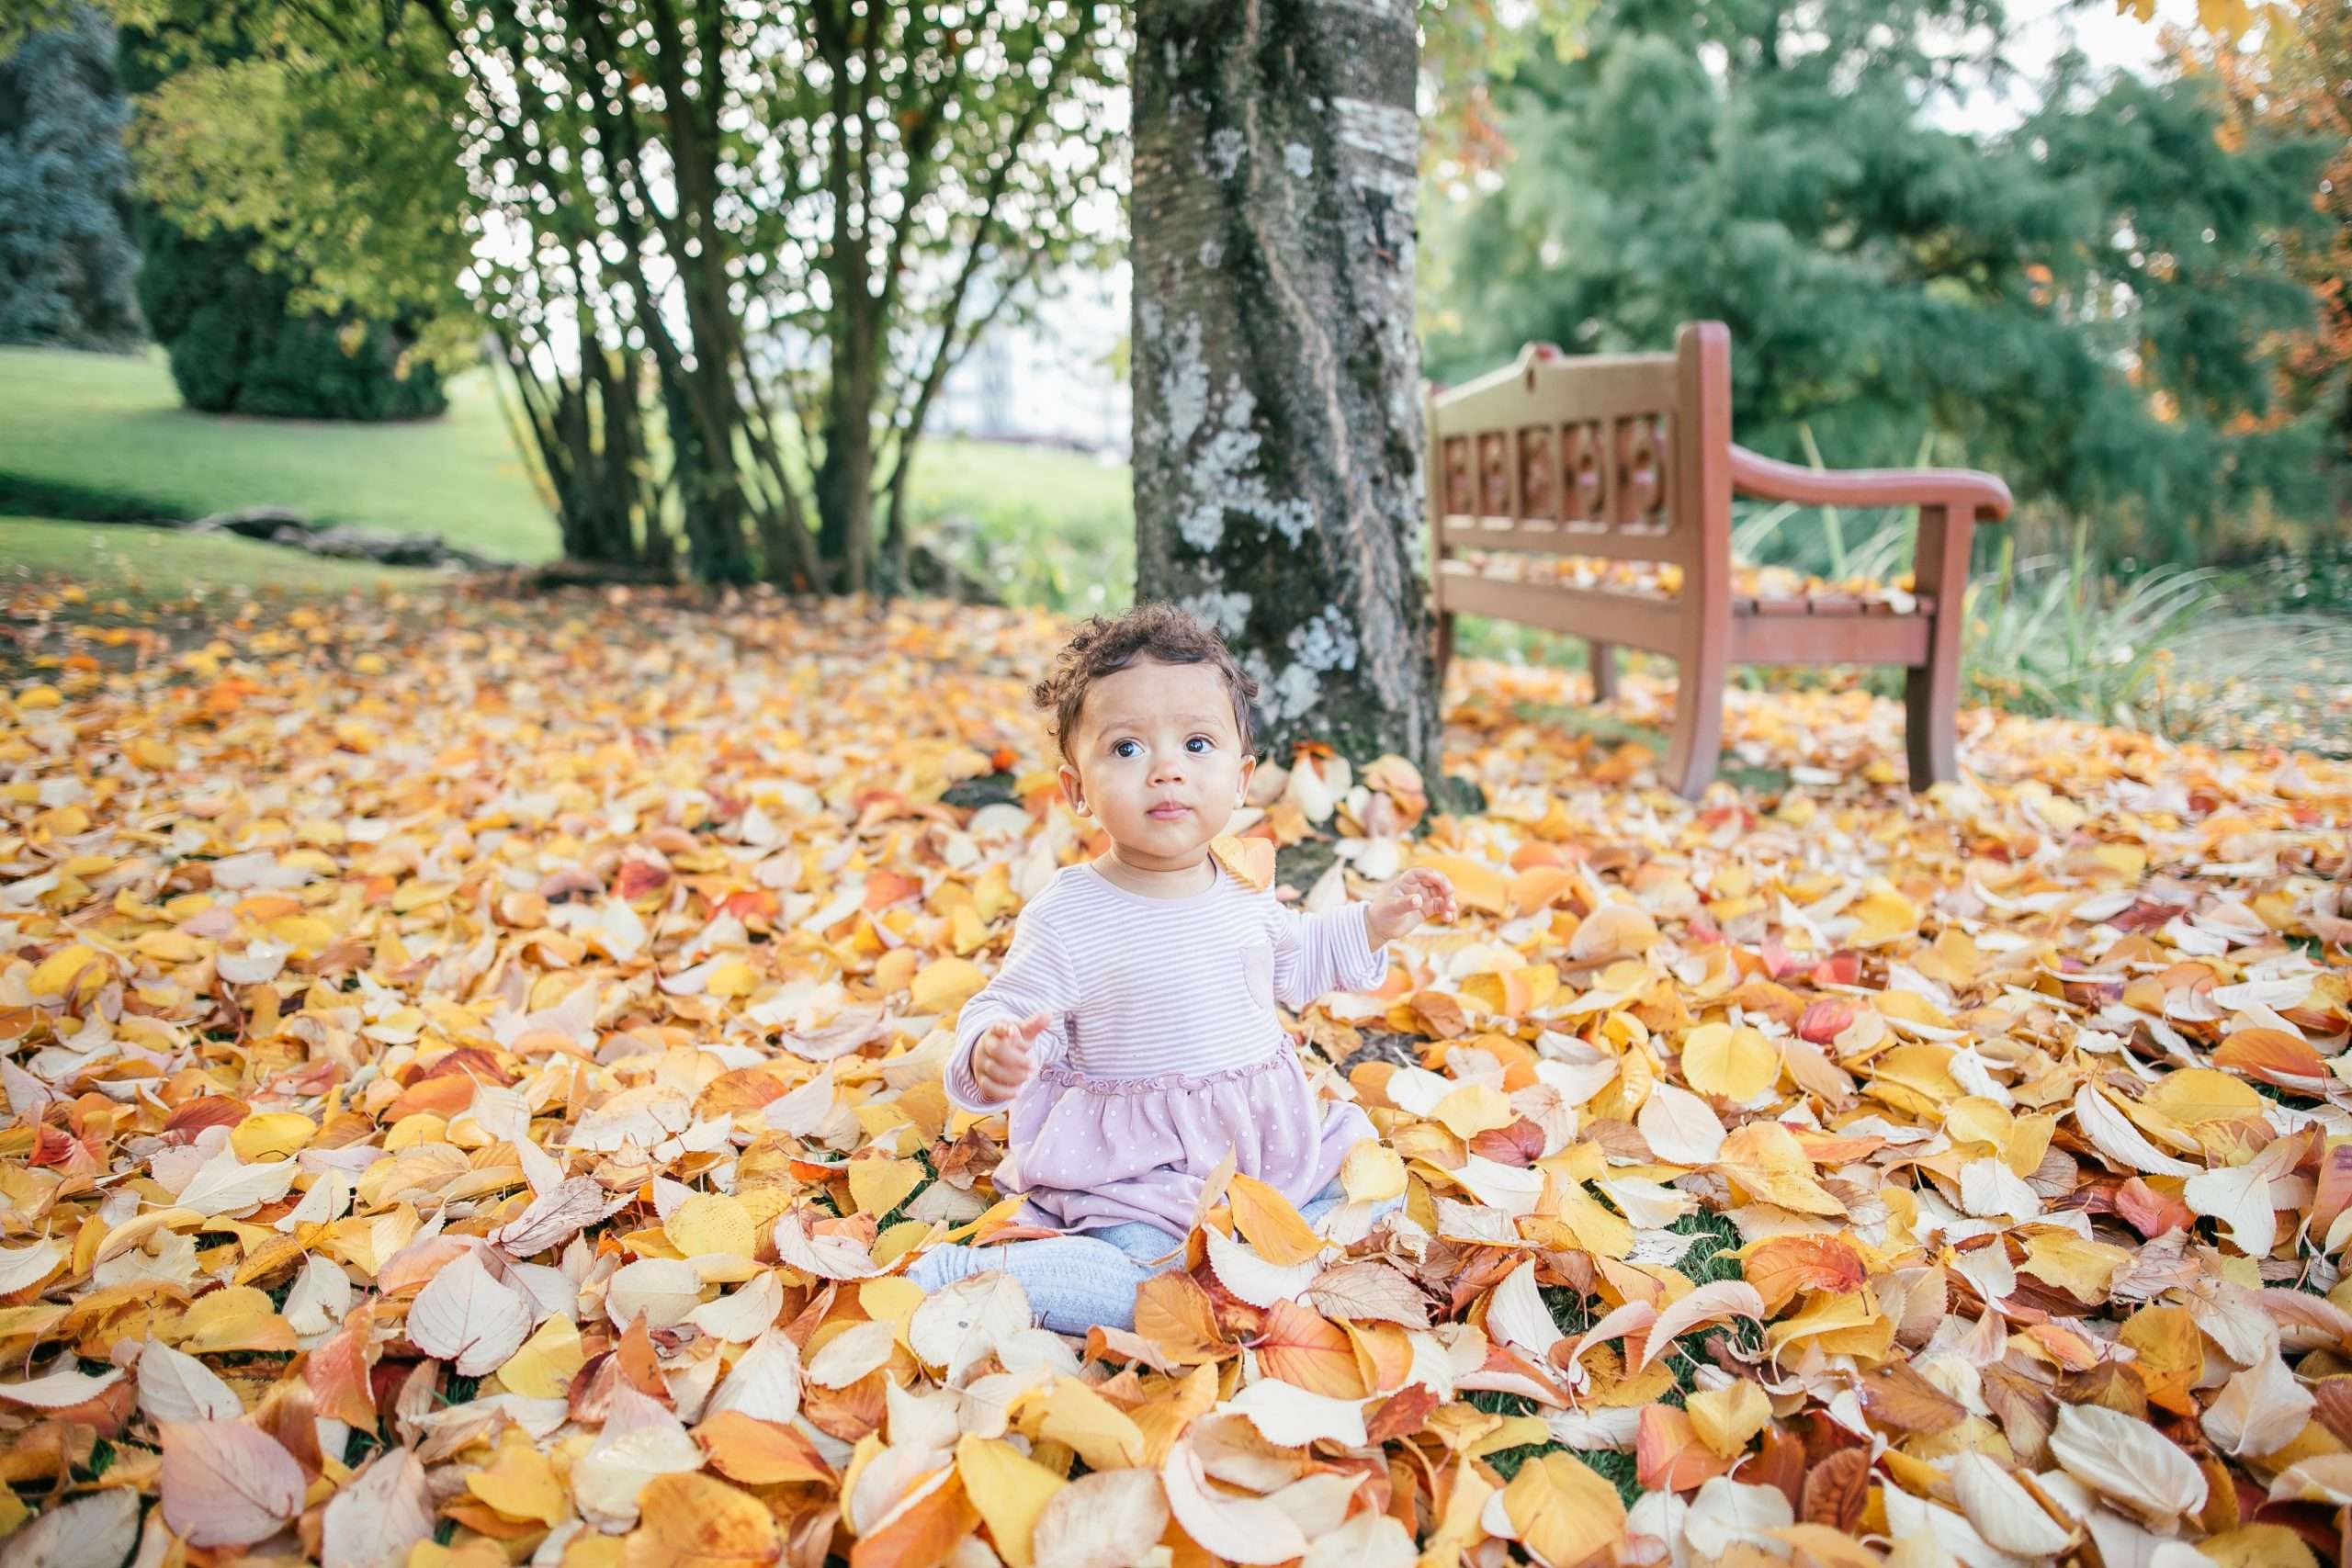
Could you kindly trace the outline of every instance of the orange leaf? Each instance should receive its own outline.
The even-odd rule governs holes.
[[[1238,1348],[1227,1342],[1218,1326],[1214,1304],[1202,1286],[1189,1274],[1170,1271],[1152,1277],[1137,1288],[1134,1332],[1155,1347],[1167,1360],[1179,1365],[1192,1365],[1236,1355]]]
[[[1638,1483],[1645,1490],[1685,1492],[1729,1471],[1735,1461],[1717,1454],[1701,1439],[1685,1411],[1654,1403],[1643,1408],[1637,1429],[1635,1453]]]
[[[1278,1267],[1294,1267],[1319,1256],[1325,1245],[1281,1192],[1262,1181],[1237,1173],[1230,1179],[1227,1197],[1236,1226],[1258,1252]]]
[[[696,1472],[660,1474],[646,1483],[638,1500],[642,1524],[626,1539],[623,1568],[728,1568],[731,1565],[774,1562],[784,1546],[774,1513],[761,1501],[724,1483]]]
[[[2224,1039],[2211,1058],[2215,1066],[2236,1069],[2264,1081],[2291,1087],[2328,1078],[2328,1068],[2317,1051],[2300,1036],[2266,1026],[2240,1030]]]
[[[731,1479],[752,1486],[796,1483],[834,1483],[837,1477],[813,1444],[798,1430],[728,1409],[695,1427],[693,1435],[707,1454],[712,1467]]]
[[[1342,1399],[1362,1399],[1368,1393],[1350,1339],[1342,1328],[1291,1300],[1278,1300],[1266,1314],[1261,1336],[1252,1346],[1263,1372],[1312,1393]]]
[[[930,1568],[945,1562],[959,1542],[975,1529],[979,1517],[967,1495],[959,1477],[951,1466],[943,1483],[903,1509],[893,1519],[858,1540],[850,1553],[851,1568]]]
[[[1777,1315],[1802,1292],[1817,1290],[1838,1294],[1856,1289],[1868,1278],[1863,1260],[1849,1243],[1835,1235],[1797,1235],[1770,1238],[1747,1256],[1743,1265],[1744,1276],[1763,1299],[1768,1315]]]

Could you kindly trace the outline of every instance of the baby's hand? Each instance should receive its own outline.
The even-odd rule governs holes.
[[[972,1073],[984,1098],[993,1104],[1010,1101],[1034,1075],[1036,1067],[1030,1043],[1051,1021],[1046,1014],[1040,1013],[1018,1023],[999,1023],[992,1026],[976,1042],[971,1059]]]
[[[1417,928],[1425,919],[1449,921],[1459,914],[1454,893],[1448,878],[1432,869],[1418,868],[1404,873],[1381,890],[1371,901],[1367,922],[1369,938],[1375,948]]]

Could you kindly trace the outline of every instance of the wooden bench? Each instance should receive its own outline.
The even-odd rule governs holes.
[[[1820,471],[1764,457],[1732,443],[1729,333],[1721,322],[1685,323],[1671,355],[1567,356],[1548,344],[1530,345],[1515,365],[1458,388],[1432,392],[1429,404],[1431,576],[1441,680],[1452,652],[1453,617],[1460,613],[1497,617],[1589,638],[1599,697],[1615,694],[1614,648],[1640,649],[1675,659],[1680,674],[1666,781],[1686,798],[1699,795],[1717,770],[1725,677],[1731,664],[1899,664],[1906,669],[1907,750],[1913,788],[1952,779],[1965,592],[1973,525],[2007,516],[2011,496],[1996,476],[1959,469]],[[1735,493],[1804,505],[1918,508],[1914,593],[1879,603],[1841,595],[1771,601],[1734,593],[1730,510]],[[1480,569],[1463,551],[1649,563],[1679,570],[1679,585],[1649,592],[1510,579]]]

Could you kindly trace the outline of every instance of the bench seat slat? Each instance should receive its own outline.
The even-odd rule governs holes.
[[[1611,643],[1661,653],[1675,653],[1682,645],[1683,621],[1676,600],[1487,577],[1448,563],[1440,581],[1441,606],[1443,612],[1483,615],[1600,639]]]

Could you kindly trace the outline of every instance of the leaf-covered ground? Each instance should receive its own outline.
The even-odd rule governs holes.
[[[1062,630],[1041,615],[751,604],[713,613],[626,598],[311,605],[204,628],[74,630],[85,609],[19,590],[0,727],[0,1502],[5,1568],[310,1561],[364,1565],[957,1564],[1724,1562],[2009,1562],[2304,1563],[2335,1557],[2352,1481],[2352,1156],[2346,999],[2352,768],[2284,754],[2211,755],[2101,729],[1967,715],[1969,784],[1916,799],[1899,787],[1899,713],[1854,693],[1734,696],[1738,778],[1694,808],[1658,791],[1641,734],[1666,697],[1644,687],[1596,721],[1555,676],[1474,664],[1458,671],[1448,766],[1484,792],[1478,815],[1446,815],[1396,762],[1270,769],[1246,829],[1278,840],[1283,878],[1317,904],[1419,863],[1450,873],[1465,918],[1408,941],[1380,996],[1335,995],[1300,1020],[1310,1074],[1383,1130],[1347,1168],[1353,1198],[1319,1237],[1269,1190],[1232,1181],[1125,1332],[1069,1342],[1032,1327],[1017,1287],[991,1273],[928,1300],[899,1275],[927,1245],[1016,1234],[990,1185],[1002,1124],[953,1111],[938,1082],[954,1010],[993,969],[1024,896],[1091,846],[1052,795],[1051,752],[1022,694]],[[1364,1235],[1363,1208],[1401,1190],[1405,1212]]]

